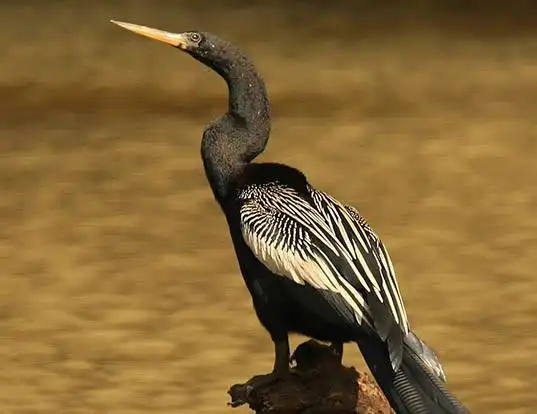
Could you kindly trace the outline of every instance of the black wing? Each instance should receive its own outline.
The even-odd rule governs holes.
[[[256,257],[274,273],[288,278],[299,284],[307,284],[318,289],[338,294],[342,300],[335,305],[342,316],[352,323],[368,326],[383,339],[387,339],[393,366],[397,368],[400,362],[402,340],[408,325],[405,313],[398,312],[394,304],[401,302],[400,297],[393,298],[387,287],[389,283],[379,269],[378,261],[371,252],[371,241],[356,229],[356,225],[349,214],[342,216],[351,224],[344,232],[342,228],[334,229],[334,223],[326,219],[326,211],[321,212],[319,208],[314,206],[293,189],[278,185],[264,186],[258,191],[244,191],[239,197],[243,199],[240,211],[242,236]],[[388,334],[379,331],[378,326],[388,325],[378,320],[399,321],[396,332],[392,331]],[[398,339],[390,346],[390,335]]]
[[[348,205],[344,205],[328,194],[309,187],[310,193],[317,209],[323,216],[339,239],[344,241],[346,247],[350,253],[357,266],[362,270],[364,262],[381,287],[382,303],[389,305],[389,313],[383,318],[377,318],[375,326],[384,340],[393,327],[393,323],[398,324],[406,336],[409,331],[409,323],[391,259],[384,245],[378,236],[354,207]]]

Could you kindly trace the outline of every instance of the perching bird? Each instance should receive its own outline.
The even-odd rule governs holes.
[[[356,342],[376,380],[397,414],[468,413],[467,409],[445,388],[442,366],[432,351],[411,331],[391,260],[383,243],[357,210],[314,188],[300,170],[278,163],[252,163],[263,152],[270,134],[270,106],[264,82],[251,61],[237,47],[209,33],[192,31],[176,34],[133,24],[113,21],[123,28],[181,49],[219,74],[227,83],[229,94],[228,112],[208,125],[203,134],[201,153],[206,175],[215,197],[226,217],[239,265],[259,319],[271,336],[275,349],[274,371],[264,378],[270,380],[288,374],[290,367],[289,333],[299,333],[323,341],[331,342],[335,352],[341,359],[344,342]]]

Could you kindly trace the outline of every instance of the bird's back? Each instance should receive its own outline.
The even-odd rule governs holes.
[[[291,188],[309,201],[308,184],[306,177],[300,170],[281,163],[252,163],[247,165],[242,174],[238,177],[236,185],[236,195],[241,192],[250,190],[256,188],[260,188],[266,185],[278,185]]]

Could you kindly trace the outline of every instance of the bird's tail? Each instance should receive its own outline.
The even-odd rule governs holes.
[[[406,335],[405,342],[414,352],[424,365],[444,383],[447,381],[445,372],[441,363],[439,359],[434,352],[424,341],[411,331]]]
[[[388,399],[396,414],[469,414],[468,410],[446,387],[441,376],[437,375],[431,368],[424,363],[424,359],[414,344],[415,337],[410,340],[405,340],[403,344],[403,352],[401,365],[397,372],[393,371],[386,347],[382,342],[374,340],[362,340],[358,344],[364,358],[376,381]]]

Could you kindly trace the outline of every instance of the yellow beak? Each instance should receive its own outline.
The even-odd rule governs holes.
[[[164,31],[157,29],[125,22],[111,20],[111,22],[123,28],[138,34],[170,45],[176,47],[183,49],[187,48],[188,44],[183,34],[178,34]]]

